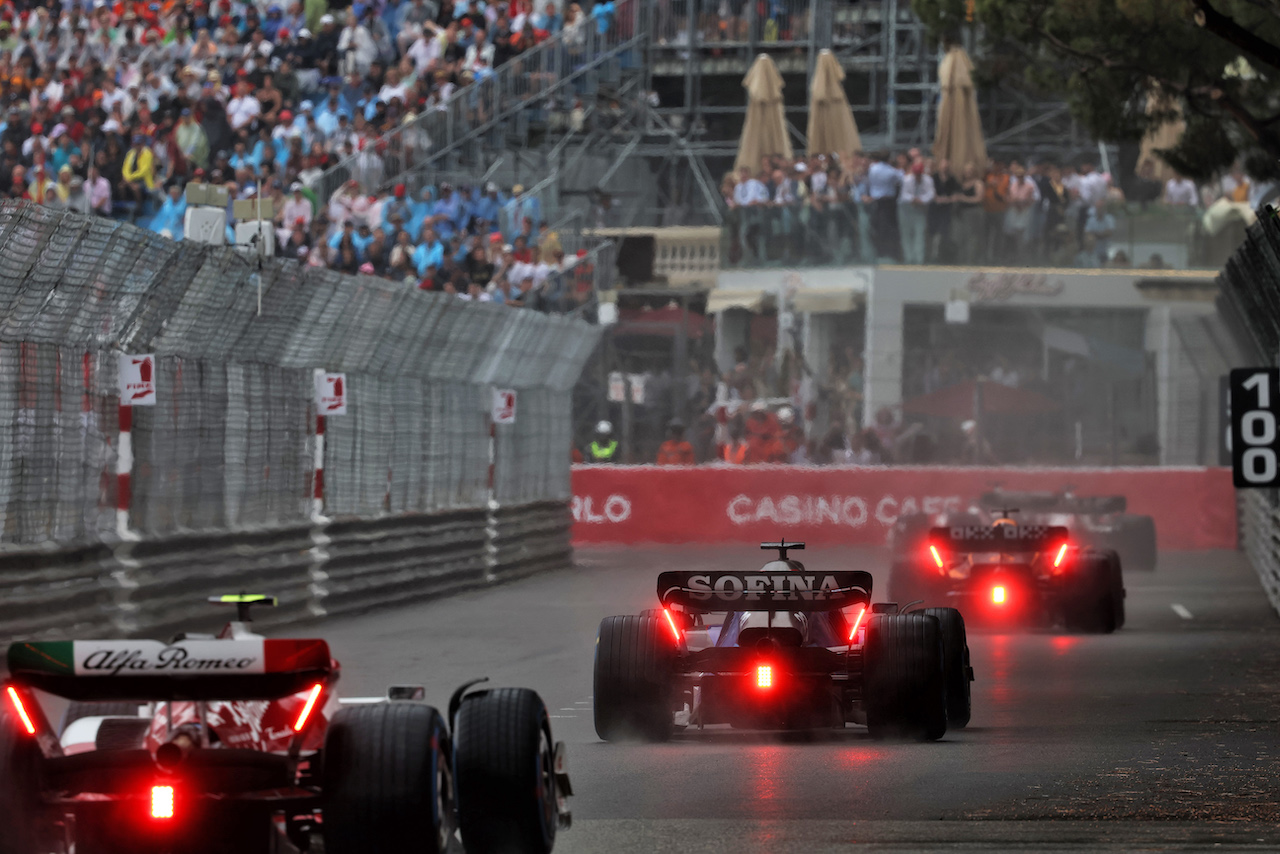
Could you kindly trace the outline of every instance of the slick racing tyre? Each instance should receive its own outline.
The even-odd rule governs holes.
[[[324,789],[323,830],[325,854],[364,854],[375,851],[412,851],[424,854],[444,854],[453,835],[455,812],[448,732],[440,714],[433,707],[409,702],[391,702],[341,708],[330,723],[323,754],[323,781]]]
[[[614,616],[603,619],[598,632],[594,669],[594,721],[597,734],[606,742],[634,738],[653,741],[664,741],[670,737],[673,727],[671,700],[671,679],[675,650],[670,631],[651,616]]]
[[[1155,524],[1152,517],[1139,515],[1126,515],[1120,517],[1119,530],[1113,538],[1116,550],[1120,554],[1123,565],[1126,569],[1145,572],[1154,571],[1157,565],[1157,545]]]
[[[0,817],[3,825],[0,829],[0,854],[42,854],[48,849],[41,845],[41,803],[40,752],[34,737],[28,735],[22,723],[13,711],[7,698],[0,698]]]
[[[1126,618],[1125,602],[1127,594],[1123,583],[1122,560],[1116,552],[1108,550],[1103,553],[1107,560],[1107,584],[1112,605],[1114,623],[1117,630],[1124,626]]]
[[[1117,598],[1122,598],[1124,593],[1116,570],[1118,563],[1111,552],[1088,551],[1083,553],[1070,574],[1065,614],[1067,629],[1091,633],[1113,633],[1118,627],[1118,617]]]
[[[968,725],[971,715],[971,684],[973,677],[964,619],[956,608],[926,608],[923,613],[938,618],[942,641],[944,677],[947,695],[947,724],[949,729],[959,729]]]
[[[549,854],[554,844],[558,821],[554,747],[546,707],[536,691],[519,688],[505,688],[471,694],[463,700],[455,725],[455,762],[459,823],[463,844],[468,854]]]
[[[937,740],[945,734],[947,727],[947,702],[940,623],[936,617],[919,613],[901,615],[876,614],[870,619],[864,656],[864,691],[868,729],[873,738],[902,736],[926,740]]]

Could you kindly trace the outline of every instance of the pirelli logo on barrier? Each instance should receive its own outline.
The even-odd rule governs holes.
[[[740,572],[704,573],[684,571],[661,572],[658,582],[658,595],[663,604],[680,604],[694,609],[789,610],[831,610],[869,601],[872,580],[869,573],[858,571],[794,572]]]

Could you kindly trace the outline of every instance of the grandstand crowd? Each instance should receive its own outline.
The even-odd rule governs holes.
[[[187,182],[219,184],[231,199],[272,199],[279,250],[312,264],[381,275],[481,298],[510,302],[558,303],[573,296],[557,241],[543,232],[535,200],[516,199],[491,187],[430,188],[407,199],[402,185],[378,197],[351,185],[327,202],[315,191],[321,175],[354,153],[381,145],[378,137],[437,107],[455,92],[554,34],[611,27],[614,3],[533,2],[529,0],[332,0],[71,0],[47,4],[0,2],[0,194],[54,207],[128,220],[177,237],[182,233]],[[555,292],[529,293],[549,280],[555,281]]]
[[[1069,163],[990,160],[982,169],[971,163],[957,169],[914,148],[907,151],[817,155],[789,160],[775,156],[764,157],[758,169],[745,166],[724,178],[721,189],[727,211],[725,256],[731,264],[858,263],[1049,265],[1068,267],[1163,267],[1162,258],[1130,259],[1118,246],[1117,216],[1156,209],[1191,215],[1240,204],[1252,210],[1277,194],[1276,182],[1253,180],[1239,163],[1219,179],[1202,185],[1176,174],[1160,182],[1153,161],[1143,160],[1125,193],[1111,175],[1098,170],[1096,159],[1082,158]]]

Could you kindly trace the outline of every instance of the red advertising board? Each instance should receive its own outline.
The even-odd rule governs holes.
[[[874,545],[884,543],[888,530],[901,513],[921,512],[934,513],[961,508],[980,493],[997,486],[1012,490],[1072,490],[1080,495],[1125,494],[1130,513],[1154,516],[1161,548],[1173,550],[1236,548],[1236,504],[1230,469],[1210,468],[1058,469],[1013,469],[914,467],[858,467],[726,466],[679,467],[579,465],[573,468],[574,541],[579,544],[722,543],[781,537],[828,545]]]

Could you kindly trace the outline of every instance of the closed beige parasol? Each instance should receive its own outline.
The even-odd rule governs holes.
[[[939,64],[939,79],[941,90],[933,157],[948,160],[953,172],[958,173],[968,164],[973,164],[981,172],[987,165],[987,155],[972,77],[973,65],[965,50],[957,46],[950,48]]]
[[[824,48],[819,54],[811,85],[807,139],[809,155],[830,154],[857,151],[861,149],[861,141],[843,84],[845,77],[844,71],[831,51]]]
[[[761,158],[767,155],[779,155],[788,159],[793,158],[793,150],[787,133],[782,92],[784,84],[775,64],[767,54],[760,54],[755,60],[743,81],[748,97],[747,115],[743,128],[735,169],[747,166],[754,173],[760,168]]]

